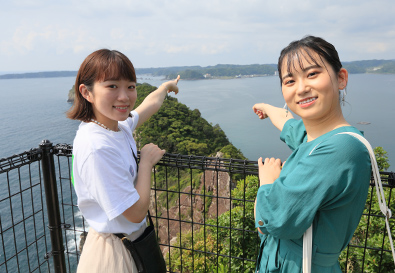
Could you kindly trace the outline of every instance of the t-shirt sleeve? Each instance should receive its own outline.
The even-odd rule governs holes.
[[[282,175],[272,184],[262,186],[258,189],[256,211],[256,224],[263,232],[282,239],[299,239],[311,224],[318,210],[333,210],[350,203],[359,198],[367,198],[364,190],[368,188],[370,173],[370,159],[366,148],[360,141],[349,135],[335,135],[318,145],[313,153],[298,161],[292,170],[288,171],[286,175]],[[283,171],[288,167],[285,163]]]
[[[306,131],[302,120],[290,119],[289,119],[284,125],[280,135],[280,139],[284,142],[290,147],[292,151],[296,149],[301,143],[303,143],[306,137]]]
[[[137,112],[135,110],[131,111],[131,113],[132,117],[127,119],[126,121],[132,132],[136,129],[137,124],[139,120],[139,116],[138,112]]]
[[[119,155],[111,147],[108,147],[96,150],[89,155],[81,168],[81,177],[85,184],[92,198],[96,200],[106,214],[110,221],[121,214],[139,200],[140,197],[136,189],[134,188],[133,179],[125,164]]]

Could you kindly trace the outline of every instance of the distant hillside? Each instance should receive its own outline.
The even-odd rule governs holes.
[[[77,75],[77,71],[50,71],[46,72],[34,72],[28,73],[14,74],[10,74],[0,75],[0,79],[14,79],[33,78],[45,78],[64,77],[73,77]]]
[[[349,73],[353,74],[362,73],[371,73],[390,74],[394,74],[395,72],[395,60],[361,60],[363,61],[345,62],[344,61],[343,66],[347,69]]]
[[[217,64],[219,65],[205,67],[197,66],[185,66],[156,68],[136,68],[136,72],[138,75],[145,74],[150,74],[154,76],[163,76],[167,78],[174,78],[179,74],[183,80],[190,80],[216,78],[231,78],[240,77],[261,76],[274,75],[277,70],[277,65],[273,64],[259,64],[243,65]],[[363,61],[343,62],[344,67],[352,74],[361,73],[395,74],[395,60],[361,60]],[[68,77],[75,77],[78,71],[50,71],[48,72],[41,72],[13,74],[0,75],[0,79],[11,79],[34,78]]]

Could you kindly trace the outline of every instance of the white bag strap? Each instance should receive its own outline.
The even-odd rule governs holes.
[[[303,273],[311,273],[311,268],[312,250],[312,239],[313,229],[313,225],[311,225],[306,231],[303,236]]]
[[[348,134],[353,136],[360,140],[364,144],[368,150],[370,155],[371,162],[373,175],[374,178],[376,191],[381,212],[384,214],[388,235],[393,256],[394,264],[395,266],[395,252],[389,222],[389,220],[392,216],[391,210],[387,207],[385,197],[378,166],[376,160],[374,152],[371,146],[367,140],[359,134],[348,132],[338,133],[341,134]]]
[[[394,263],[395,265],[395,254],[389,221],[392,215],[391,211],[386,204],[386,202],[383,189],[379,171],[374,152],[370,144],[365,138],[358,134],[350,132],[342,132],[341,134],[348,134],[356,138],[362,142],[366,147],[369,153],[371,161],[373,175],[375,183],[376,192],[378,197],[379,205],[381,211],[385,216],[386,225],[392,252]],[[312,224],[306,231],[303,236],[303,273],[311,273],[312,246]],[[315,149],[318,145],[313,148],[313,150],[309,153],[311,154]]]

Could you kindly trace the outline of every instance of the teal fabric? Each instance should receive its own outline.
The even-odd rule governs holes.
[[[369,186],[371,171],[370,157],[366,147],[357,139],[349,135],[335,135],[341,132],[353,132],[361,134],[357,129],[351,126],[341,127],[329,132],[308,143],[307,136],[302,120],[287,120],[281,133],[280,137],[293,151],[283,167],[280,176],[273,184],[261,186],[258,190],[257,199],[255,225],[265,234],[261,236],[261,245],[257,263],[257,272],[302,272],[302,256],[303,234],[313,221],[313,253],[312,272],[326,273],[333,272],[341,272],[338,257],[343,249],[347,246],[360,220],[365,204]]]

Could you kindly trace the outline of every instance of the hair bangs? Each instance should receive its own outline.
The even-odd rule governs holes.
[[[135,70],[131,62],[126,56],[119,52],[112,50],[105,60],[104,57],[100,64],[101,68],[96,71],[100,71],[95,80],[101,81],[116,80],[126,80],[136,82],[136,77]]]
[[[314,65],[320,67],[322,67],[323,61],[320,55],[316,54],[307,48],[303,47],[299,47],[299,48],[289,51],[285,56],[287,73],[292,73],[292,71],[297,70],[297,65],[302,70],[305,68],[303,64],[303,60],[306,60],[308,64]],[[320,63],[317,59],[317,55],[320,59]]]

